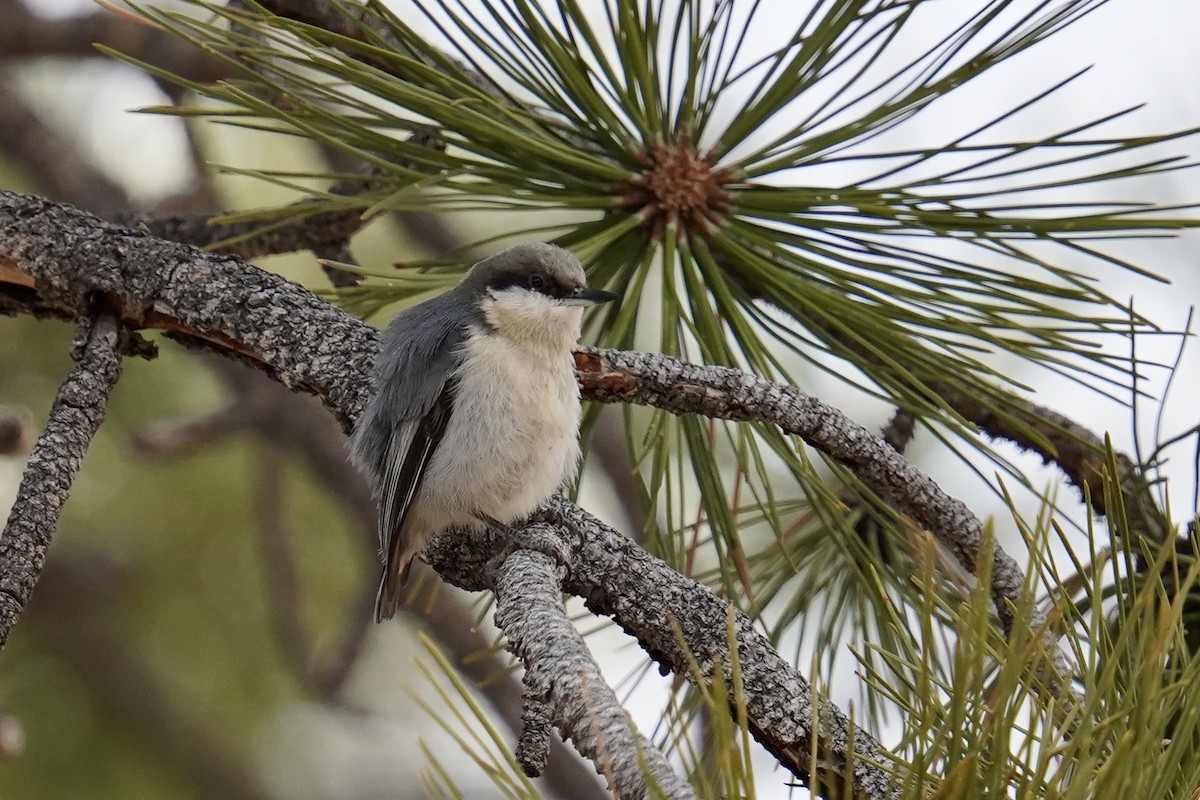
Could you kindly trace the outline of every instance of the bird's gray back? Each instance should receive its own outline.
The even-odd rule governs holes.
[[[433,405],[447,380],[458,366],[468,326],[477,320],[479,313],[474,304],[460,297],[460,288],[456,288],[399,312],[382,334],[374,371],[375,392],[356,425],[351,437],[351,457],[377,482],[382,475],[389,441],[395,428],[402,424],[421,418]]]

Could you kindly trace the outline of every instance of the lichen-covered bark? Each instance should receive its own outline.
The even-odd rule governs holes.
[[[34,444],[3,533],[0,537],[0,649],[6,643],[9,633],[29,600],[45,562],[47,549],[83,457],[104,416],[109,397],[121,371],[122,332],[112,316],[102,314],[95,318],[85,318],[80,327],[76,342],[76,363],[63,382],[52,405],[46,425]]]
[[[689,785],[675,774],[661,752],[637,732],[612,688],[608,685],[578,631],[572,625],[561,600],[561,570],[550,555],[531,549],[520,549],[510,554],[496,569],[496,622],[508,639],[510,648],[527,667],[526,684],[551,708],[551,721],[609,779],[611,789],[621,798],[667,797],[682,800],[695,797]],[[653,792],[647,786],[647,774],[654,780]]]
[[[677,672],[693,658],[707,681],[720,669],[727,682],[732,680],[730,634],[732,628],[749,723],[755,737],[822,797],[841,797],[846,786],[854,797],[887,798],[895,793],[889,776],[876,765],[887,759],[881,745],[869,734],[853,725],[841,710],[813,691],[811,684],[786,663],[746,615],[734,609],[702,585],[680,574],[572,503],[563,502],[555,511],[576,537],[577,552],[565,590],[584,598],[592,611],[612,616],[660,662]]]
[[[97,295],[131,328],[162,329],[196,343],[204,343],[257,362],[288,387],[310,392],[320,397],[346,427],[357,415],[371,389],[365,377],[377,348],[377,333],[373,327],[346,315],[305,288],[232,257],[212,254],[193,247],[156,238],[145,232],[108,224],[72,207],[9,192],[0,192],[0,269],[7,260],[14,290],[18,288],[16,272],[31,277],[40,313],[55,313],[67,319],[83,316]],[[22,298],[9,301],[10,309]]]
[[[970,573],[977,571],[983,537],[981,522],[963,502],[951,496],[873,432],[854,422],[835,408],[793,387],[774,383],[734,369],[716,366],[696,365],[653,354],[589,349],[577,353],[576,364],[589,397],[604,402],[621,402],[655,406],[676,413],[690,413],[737,421],[768,421],[799,437],[854,471],[869,488],[930,531]],[[997,546],[993,548],[991,593],[1001,620],[1010,633],[1013,622],[1012,607],[1018,602],[1025,577],[1016,561]]]

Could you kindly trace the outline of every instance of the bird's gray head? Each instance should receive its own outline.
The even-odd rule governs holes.
[[[566,250],[544,243],[529,243],[512,247],[476,264],[463,280],[462,285],[482,313],[485,321],[492,330],[513,340],[559,347],[572,345],[578,340],[584,306],[616,299],[616,294],[587,288],[585,273],[578,259]]]

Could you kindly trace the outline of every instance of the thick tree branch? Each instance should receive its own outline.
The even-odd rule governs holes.
[[[709,680],[720,668],[727,683],[732,680],[732,656],[727,632],[731,607],[704,586],[674,570],[572,503],[557,499],[549,512],[571,531],[577,551],[565,589],[583,598],[593,612],[610,615],[656,659],[678,675],[690,677],[689,664],[694,659]],[[888,773],[881,767],[889,760],[882,746],[865,731],[853,725],[836,706],[814,693],[808,681],[784,661],[767,638],[756,630],[753,621],[740,611],[732,611],[748,721],[755,738],[777,756],[780,762],[823,797],[842,797],[847,786],[855,798],[892,798],[896,793]],[[655,598],[651,604],[638,598]]]
[[[675,774],[660,751],[635,731],[633,723],[599,670],[581,635],[570,622],[561,598],[564,569],[551,555],[532,549],[518,549],[507,556],[495,571],[496,623],[506,634],[510,649],[521,658],[527,669],[526,682],[551,708],[553,724],[608,778],[611,788],[619,798],[644,798],[649,797],[694,798],[689,785]],[[521,532],[523,538],[542,532],[552,541],[558,541],[551,527],[544,525],[533,525]],[[654,780],[653,791],[647,787],[647,776]]]
[[[567,568],[563,589],[584,599],[592,611],[613,617],[665,669],[694,681],[693,662],[701,668],[700,682],[719,675],[732,686],[732,654],[727,633],[731,613],[749,725],[757,740],[770,750],[783,765],[821,797],[884,800],[897,796],[889,775],[881,766],[889,759],[879,742],[852,724],[838,708],[814,693],[808,681],[786,663],[746,614],[736,611],[704,585],[679,573],[560,495],[552,500],[541,517],[552,526],[541,535],[537,551],[552,554]],[[514,545],[501,534],[468,536],[452,531],[433,538],[424,555],[446,580],[470,591],[494,587],[498,563],[509,564],[488,554],[505,555]],[[517,547],[530,547],[522,531],[516,541]]]
[[[314,392],[346,423],[356,415],[366,397],[360,380],[377,345],[373,331],[336,311],[301,288],[257,270],[240,269],[237,261],[206,255],[193,265],[194,250],[110,226],[87,226],[88,216],[68,208],[0,193],[0,236],[12,244],[0,248],[0,256],[21,261],[22,271],[61,288],[62,299],[74,306],[84,301],[79,282],[73,285],[69,273],[93,274],[98,290],[114,296],[128,324],[164,328],[201,337],[270,365],[284,384]],[[951,497],[875,435],[848,420],[836,410],[798,391],[731,370],[690,365],[666,357],[594,352],[580,361],[583,388],[590,399],[651,404],[679,413],[698,413],[730,419],[772,421],[856,470],[864,482],[931,531],[972,573],[976,569],[981,538],[980,521],[959,501]],[[996,551],[992,592],[1006,629],[1012,628],[1011,603],[1016,601],[1023,583],[1020,569],[1006,553]],[[294,322],[307,313],[326,336],[314,340]],[[161,281],[155,262],[170,265],[169,280]],[[358,368],[351,373],[338,361],[340,355]],[[107,255],[106,263],[80,263]],[[106,249],[116,244],[120,258]]]
[[[428,597],[417,597],[423,584],[428,589],[428,582],[417,579],[408,584],[403,602],[412,615],[435,630],[438,644],[448,652],[456,666],[491,704],[520,743],[524,727],[523,692],[517,689],[508,656],[501,652],[489,652],[493,644],[485,633],[479,629],[474,611],[463,601],[443,589],[436,597],[436,602]],[[596,777],[592,765],[575,756],[569,747],[557,738],[549,743],[550,751],[541,776],[545,788],[560,797],[576,800],[599,800],[610,797]],[[372,619],[371,607],[374,601],[374,584],[370,584],[370,603],[362,615],[362,619]]]
[[[74,208],[0,190],[0,297],[8,296],[6,307],[70,319],[87,313],[91,296],[102,295],[128,328],[165,330],[192,344],[214,348],[260,366],[286,386],[318,395],[346,428],[357,417],[370,389],[364,382],[377,346],[377,331],[339,311],[304,288],[233,258],[207,253],[190,246],[162,240],[143,232],[108,224]]]
[[[588,349],[577,352],[576,363],[582,385],[589,398],[602,402],[621,402],[655,406],[676,414],[694,413],[709,417],[739,421],[770,421],[849,467],[872,490],[927,529],[973,574],[977,571],[983,539],[981,522],[964,503],[948,494],[877,435],[849,419],[837,409],[790,386],[780,385],[731,368],[695,365],[658,354]],[[1011,633],[1014,620],[1012,607],[1018,602],[1024,579],[1020,565],[998,546],[993,546],[992,597],[1005,630]]]
[[[46,426],[34,445],[0,542],[0,649],[4,645],[13,626],[28,602],[45,562],[46,553],[60,514],[85,453],[103,418],[111,391],[120,374],[124,334],[115,318],[106,312],[93,317],[85,317],[80,323],[75,344],[75,365],[62,384],[52,406]]]

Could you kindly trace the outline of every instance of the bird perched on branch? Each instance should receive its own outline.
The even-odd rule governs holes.
[[[475,265],[458,285],[438,296],[400,312],[383,334],[375,368],[375,392],[350,437],[352,459],[370,478],[380,505],[379,532],[385,564],[376,603],[376,621],[393,617],[412,562],[431,535],[451,526],[508,525],[526,518],[578,471],[580,399],[571,351],[580,337],[584,307],[617,298],[613,293],[588,288],[582,266],[571,253],[546,243],[516,245]]]

